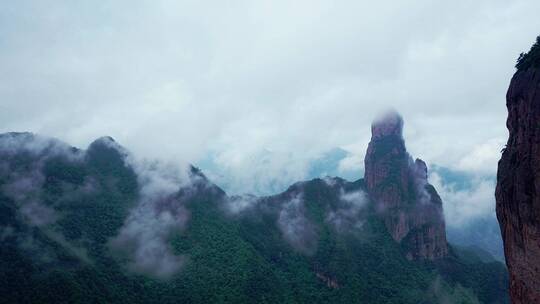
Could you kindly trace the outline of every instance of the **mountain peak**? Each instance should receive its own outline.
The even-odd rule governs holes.
[[[93,146],[99,145],[103,145],[111,147],[115,147],[120,145],[111,137],[109,136],[103,136],[96,139],[89,145],[89,149]]]
[[[98,153],[104,153],[117,155],[123,158],[128,154],[126,149],[115,141],[112,137],[108,136],[102,136],[93,141],[88,147],[87,153],[91,154]]]
[[[421,159],[417,158],[414,163],[413,172],[414,170],[414,176],[419,179],[425,180],[427,181],[428,174],[426,173],[428,172],[426,163]]]
[[[125,167],[125,160],[128,155],[127,150],[116,142],[112,137],[107,136],[103,136],[93,141],[88,147],[86,153],[86,157],[91,164],[109,172],[115,168],[118,169]]]
[[[403,120],[400,114],[397,111],[393,110],[385,113],[375,120],[372,124],[371,129],[372,135],[372,139],[376,139],[389,136],[395,136],[402,137]]]
[[[421,159],[413,160],[407,152],[402,136],[403,118],[395,111],[386,114],[372,123],[372,139],[368,146],[365,161],[365,177],[366,187],[379,215],[383,219],[388,230],[394,240],[402,245],[407,251],[407,259],[427,259],[432,260],[444,257],[448,254],[444,218],[442,214],[442,205],[436,192],[431,195],[428,190],[427,171],[427,164]]]

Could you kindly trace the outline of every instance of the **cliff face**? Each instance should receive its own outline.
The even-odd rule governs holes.
[[[433,260],[444,257],[448,254],[448,248],[446,240],[445,225],[442,210],[442,202],[436,191],[427,181],[427,165],[421,160],[412,161],[411,156],[407,153],[402,135],[403,119],[396,113],[391,113],[372,123],[372,137],[367,150],[365,161],[365,180],[368,192],[375,204],[376,211],[382,217],[389,232],[395,241],[401,243],[407,250],[407,258],[412,260],[425,259]]]
[[[507,127],[509,131],[509,138],[498,167],[496,196],[497,204],[497,216],[499,221],[504,242],[506,260],[510,275],[510,292],[512,303],[540,303],[540,69],[532,66],[524,70],[519,70],[512,79],[507,94],[507,106],[508,112]]]

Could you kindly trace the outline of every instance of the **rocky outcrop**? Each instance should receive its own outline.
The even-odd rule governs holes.
[[[445,257],[448,253],[448,246],[446,240],[445,225],[442,210],[442,202],[436,191],[427,181],[427,166],[421,159],[413,160],[406,150],[402,134],[403,120],[398,113],[392,112],[372,123],[372,137],[367,150],[365,161],[365,181],[368,192],[375,205],[376,212],[382,217],[389,232],[395,241],[401,243],[407,252],[407,258],[413,260],[424,259],[433,260]]]
[[[504,243],[505,255],[510,277],[510,292],[512,303],[540,303],[540,68],[531,65],[520,68],[518,63],[518,70],[512,79],[507,94],[507,107],[508,111],[507,126],[509,133],[509,138],[498,167],[496,195],[497,205],[497,216],[499,221]]]

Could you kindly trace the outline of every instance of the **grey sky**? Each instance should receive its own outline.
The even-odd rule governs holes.
[[[380,110],[391,107],[401,112],[405,120],[405,136],[410,154],[447,167],[485,174],[494,174],[500,150],[506,139],[505,93],[519,53],[528,49],[540,31],[540,1],[478,0],[436,1],[54,1],[3,1],[0,6],[0,131],[30,131],[56,137],[83,148],[98,136],[109,135],[138,155],[195,162],[212,151],[220,162],[247,176],[257,170],[249,160],[267,149],[285,157],[271,162],[278,168],[268,173],[281,174],[280,166],[301,170],[308,160],[333,147],[344,147],[356,155],[344,165],[362,167],[363,155],[369,139],[370,123]]]

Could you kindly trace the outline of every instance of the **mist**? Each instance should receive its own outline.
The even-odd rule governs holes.
[[[310,222],[306,216],[304,203],[302,194],[296,194],[283,203],[279,212],[277,224],[284,238],[293,248],[301,253],[309,255],[313,254],[316,250],[318,238],[314,225]]]
[[[213,159],[233,175],[242,174],[234,185],[235,194],[251,193],[286,174],[299,181],[309,160],[336,147],[342,147],[358,156],[360,166],[369,136],[369,123],[382,108],[393,107],[406,117],[408,128],[404,135],[410,151],[432,165],[494,171],[491,155],[485,162],[482,146],[493,145],[498,152],[506,138],[504,96],[518,54],[529,49],[540,23],[534,12],[540,10],[538,1],[460,1],[449,4],[420,1],[406,3],[348,1],[337,3],[329,1],[275,1],[270,4],[240,1],[233,4],[157,1],[151,4],[122,1],[100,5],[62,1],[47,5],[36,1],[14,2],[4,5],[0,15],[0,35],[3,39],[0,64],[4,69],[0,89],[0,132],[26,130],[53,136],[83,148],[96,137],[111,135],[136,154],[144,157],[196,163],[207,158]],[[267,164],[254,164],[253,160],[266,150],[281,155]]]
[[[186,261],[186,256],[175,254],[169,242],[171,237],[174,233],[179,233],[185,228],[191,213],[184,207],[184,202],[187,198],[179,194],[180,189],[190,187],[190,181],[187,172],[188,168],[156,161],[142,160],[136,160],[133,156],[129,156],[126,161],[136,171],[139,187],[139,198],[135,208],[131,210],[117,236],[110,240],[110,246],[113,252],[128,256],[128,269],[134,272],[145,274],[162,279],[168,279],[179,271]]]
[[[346,232],[361,229],[364,223],[364,219],[362,212],[367,205],[369,201],[367,194],[363,191],[359,190],[355,191],[345,192],[341,187],[340,191],[338,208],[334,210],[329,211],[326,217],[326,221],[332,224],[338,232]]]

